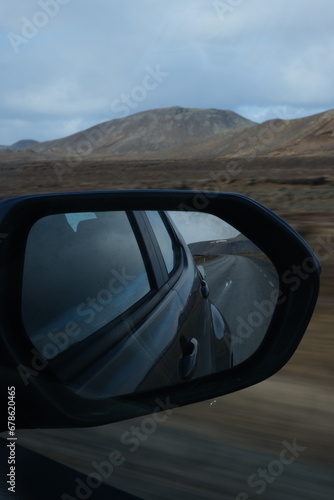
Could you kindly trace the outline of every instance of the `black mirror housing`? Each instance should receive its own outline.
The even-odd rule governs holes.
[[[5,398],[9,387],[15,386],[17,410],[16,428],[83,427],[104,424],[173,408],[213,398],[245,388],[268,378],[283,367],[294,353],[308,325],[317,300],[319,288],[320,262],[298,233],[279,217],[258,203],[238,194],[210,192],[145,190],[141,191],[122,191],[55,194],[14,198],[0,202],[0,275],[1,391]],[[236,228],[266,254],[275,268],[279,279],[279,286],[268,299],[275,303],[275,309],[266,334],[258,349],[245,361],[224,371],[189,380],[182,383],[120,396],[95,399],[76,394],[59,381],[45,360],[41,357],[27,334],[22,317],[21,293],[25,251],[29,233],[33,225],[41,218],[56,214],[87,212],[121,211],[178,211],[208,213],[217,216]],[[1,429],[7,428],[6,416],[1,423]],[[257,309],[258,316],[265,313],[265,302],[262,311]]]

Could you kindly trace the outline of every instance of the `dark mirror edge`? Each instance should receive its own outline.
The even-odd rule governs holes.
[[[318,295],[320,264],[311,250],[293,229],[279,217],[266,208],[242,195],[216,192],[143,190],[81,193],[70,193],[14,198],[0,203],[0,225],[2,234],[8,232],[9,236],[0,248],[1,259],[7,259],[10,265],[1,268],[0,310],[2,319],[1,335],[7,351],[11,356],[11,368],[17,376],[12,376],[13,384],[17,384],[18,413],[21,417],[18,427],[81,427],[104,424],[148,414],[213,398],[253,385],[276,373],[290,358],[299,344],[313,312]],[[25,386],[19,376],[16,368],[20,363],[30,367],[32,345],[25,334],[20,316],[20,299],[17,295],[20,284],[25,241],[30,228],[35,221],[44,216],[59,212],[109,210],[107,209],[158,210],[186,210],[212,213],[234,226],[255,243],[272,260],[280,278],[280,288],[286,299],[283,304],[277,306],[266,336],[259,348],[249,359],[226,372],[222,372],[184,383],[180,386],[166,387],[132,395],[102,400],[85,400],[61,386],[47,367],[35,376],[30,377],[29,385]],[[282,281],[282,276],[294,266],[301,266],[306,259],[313,261],[314,269],[295,291]],[[35,410],[27,416],[27,408]],[[289,247],[289,257],[285,254]]]

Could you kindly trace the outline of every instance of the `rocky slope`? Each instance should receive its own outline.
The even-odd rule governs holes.
[[[56,154],[64,151],[83,155],[91,153],[113,155],[137,153],[158,152],[180,147],[192,140],[206,139],[229,130],[237,130],[254,126],[254,122],[250,121],[231,111],[211,109],[207,110],[176,107],[170,107],[137,113],[124,118],[108,121],[62,139],[40,143],[28,148],[37,153],[52,153]]]
[[[163,160],[206,159],[230,157],[246,158],[279,157],[334,156],[334,110],[299,119],[289,120],[276,119],[257,124],[231,111],[209,109],[209,110],[172,107],[147,111],[102,123],[83,131],[61,139],[32,144],[26,149],[19,148],[17,152],[22,160],[22,155],[48,158],[50,160],[76,157],[75,163],[79,164],[86,159],[99,158],[137,161],[142,160]],[[0,158],[3,158],[4,151],[0,151]]]

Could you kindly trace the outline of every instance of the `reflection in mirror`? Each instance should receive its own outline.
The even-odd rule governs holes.
[[[186,241],[197,265],[204,270],[204,275],[210,291],[209,299],[222,315],[231,333],[234,365],[241,363],[250,357],[260,345],[266,333],[274,311],[277,299],[278,283],[278,277],[275,267],[263,252],[252,242],[244,236],[238,230],[214,215],[196,212],[170,212],[171,217]]]
[[[179,383],[231,368],[249,358],[259,347],[268,329],[276,305],[278,280],[275,268],[264,254],[235,228],[213,215],[199,212],[112,211],[108,212],[57,214],[39,219],[32,228],[27,241],[22,286],[22,317],[26,332],[39,354],[62,382],[76,392],[87,397],[97,398],[121,395]]]

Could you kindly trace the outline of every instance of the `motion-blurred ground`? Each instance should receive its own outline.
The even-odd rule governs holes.
[[[270,158],[236,159],[170,161],[112,162],[90,158],[70,168],[66,165],[62,172],[56,170],[53,163],[25,163],[13,157],[0,165],[0,199],[12,196],[52,192],[89,190],[158,188],[193,189],[235,192],[250,196],[277,212],[299,231],[316,252],[322,264],[322,281],[318,305],[307,331],[296,353],[282,371],[261,384],[225,397],[176,410],[132,453],[123,448],[126,461],[107,479],[110,483],[148,499],[201,499],[250,498],[259,498],[256,488],[248,484],[249,477],[261,468],[267,469],[273,461],[278,459],[286,441],[304,447],[295,461],[282,470],[272,465],[273,472],[261,497],[268,499],[331,499],[334,493],[334,396],[333,392],[334,370],[334,303],[333,299],[334,255],[334,180],[333,161],[329,158]],[[122,447],[119,437],[133,425],[140,425],[142,418],[101,428],[85,430],[20,431],[20,443],[88,473],[92,472],[91,461],[105,460],[110,451]]]

